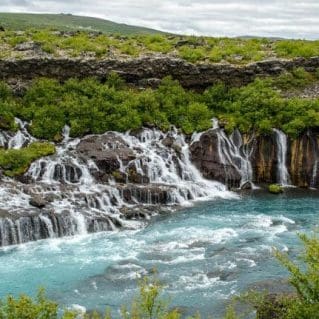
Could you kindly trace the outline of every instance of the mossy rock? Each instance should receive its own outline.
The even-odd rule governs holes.
[[[283,187],[277,184],[272,184],[268,186],[268,191],[272,194],[279,194],[283,193]]]
[[[22,175],[27,171],[32,162],[42,157],[54,154],[55,152],[55,147],[53,144],[45,142],[34,142],[26,147],[19,149],[10,149],[8,150],[0,149],[0,169],[2,169],[5,175],[11,177]]]

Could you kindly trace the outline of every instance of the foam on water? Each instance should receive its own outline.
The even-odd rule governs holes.
[[[310,230],[317,219],[317,198],[299,196],[288,201],[278,197],[270,197],[266,196],[241,200],[217,201],[201,203],[178,213],[160,217],[143,229],[104,233],[66,238],[58,238],[30,243],[0,250],[0,270],[3,280],[0,290],[2,296],[9,291],[15,294],[22,292],[35,293],[36,286],[45,285],[50,296],[69,308],[75,303],[89,309],[97,308],[103,311],[107,305],[111,306],[113,313],[117,313],[121,304],[129,302],[136,290],[136,279],[145,274],[149,274],[155,266],[167,292],[172,296],[174,306],[186,307],[187,314],[191,314],[187,307],[196,308],[197,304],[205,318],[209,314],[221,315],[225,299],[259,281],[274,280],[286,276],[279,264],[273,259],[272,252],[273,247],[289,252],[293,257],[299,244],[295,231],[302,232]],[[306,208],[300,215],[296,208],[302,206]]]

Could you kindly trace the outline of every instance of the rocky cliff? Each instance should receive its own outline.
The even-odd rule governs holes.
[[[221,129],[217,128],[208,131],[201,135],[200,139],[191,145],[192,160],[205,177],[217,180],[226,184],[230,187],[248,187],[246,182],[250,181],[255,184],[282,183],[282,179],[287,181],[285,183],[300,187],[311,188],[317,188],[319,184],[318,160],[319,156],[318,147],[319,143],[318,132],[312,131],[308,131],[295,139],[285,138],[284,142],[287,145],[281,145],[282,141],[278,137],[278,131],[267,135],[251,136],[243,136],[241,140],[236,139],[235,133],[229,136],[223,133]]]
[[[189,63],[184,60],[161,55],[132,59],[110,59],[106,60],[59,58],[43,58],[35,56],[28,59],[14,60],[0,60],[0,78],[11,84],[17,91],[27,85],[29,81],[37,77],[44,77],[55,78],[61,81],[64,81],[69,78],[82,78],[90,76],[96,77],[103,81],[112,70],[121,75],[128,83],[138,86],[156,86],[162,78],[169,75],[178,80],[185,88],[202,89],[220,81],[236,86],[246,84],[252,81],[257,77],[274,76],[286,71],[301,67],[310,72],[314,72],[319,66],[319,57],[316,57],[308,59],[300,58],[293,60],[276,60],[264,61],[241,66],[237,66],[229,64],[193,64]]]

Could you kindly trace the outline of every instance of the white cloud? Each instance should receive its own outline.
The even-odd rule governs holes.
[[[0,0],[0,11],[23,12],[71,13],[81,15],[94,16],[124,23],[145,26],[175,33],[181,33],[218,36],[233,36],[248,35],[319,39],[319,4],[318,0],[295,1],[291,0],[244,0],[240,1],[230,0],[177,0],[173,1],[167,0],[79,0],[75,2],[70,0]]]

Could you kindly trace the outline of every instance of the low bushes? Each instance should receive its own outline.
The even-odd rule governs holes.
[[[71,79],[62,84],[55,80],[43,78],[35,80],[22,98],[14,98],[5,83],[0,83],[0,129],[15,130],[14,116],[32,122],[30,128],[31,132],[36,138],[58,141],[62,138],[61,133],[63,126],[67,123],[71,128],[71,133],[73,137],[94,133],[98,134],[109,130],[118,131],[136,130],[144,126],[155,126],[166,131],[172,124],[187,134],[208,129],[211,125],[211,118],[215,117],[219,119],[229,133],[238,127],[243,133],[253,132],[268,134],[274,128],[282,129],[286,133],[292,137],[296,137],[306,129],[319,127],[319,99],[285,98],[280,94],[279,88],[296,89],[316,81],[316,75],[308,73],[301,69],[296,69],[275,79],[256,79],[253,83],[237,88],[227,87],[223,84],[218,84],[200,93],[185,90],[178,82],[169,77],[164,78],[157,89],[138,90],[127,86],[117,74],[112,73],[104,84],[91,77],[83,80]]]
[[[45,52],[54,56],[64,56],[79,57],[88,56],[100,59],[122,55],[138,57],[147,54],[161,53],[168,54],[184,59],[192,63],[199,63],[203,62],[208,63],[228,62],[234,64],[245,64],[263,60],[269,58],[291,58],[302,57],[307,58],[319,55],[319,41],[295,40],[275,40],[263,38],[250,39],[238,38],[220,38],[185,36],[178,36],[161,34],[137,35],[110,35],[83,31],[60,33],[53,30],[43,29],[30,29],[23,32],[18,32],[7,30],[0,33],[0,44],[4,58],[12,56],[18,58],[19,54],[13,55],[13,48],[19,44],[33,41]]]

